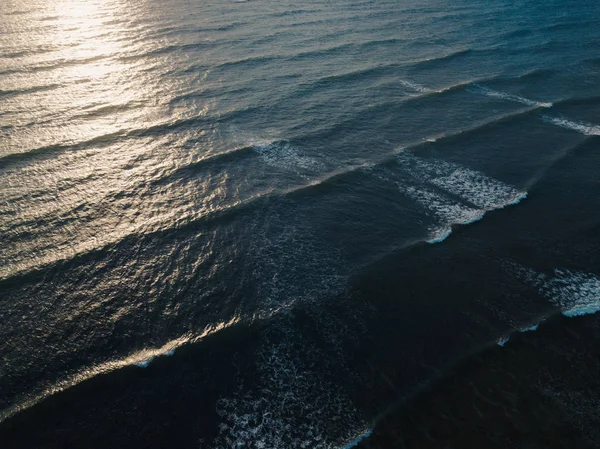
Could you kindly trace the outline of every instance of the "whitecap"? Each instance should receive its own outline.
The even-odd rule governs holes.
[[[430,182],[440,188],[463,199],[480,208],[486,210],[498,209],[506,206],[516,204],[526,197],[526,193],[518,190],[509,185],[478,172],[462,167],[454,167],[449,174],[432,178]]]
[[[555,277],[551,279],[542,286],[541,291],[553,302],[560,307],[563,314],[568,317],[572,317],[590,314],[594,314],[600,311],[600,277],[590,273],[574,272],[569,270],[559,269],[555,271]]]
[[[430,236],[427,240],[428,243],[439,243],[446,239],[451,233],[451,226],[455,224],[469,224],[481,219],[485,212],[481,210],[460,203],[427,187],[415,186],[405,186],[399,185],[400,190],[414,201],[422,206],[432,215],[436,218],[439,223],[429,228]]]
[[[417,157],[409,153],[402,153],[397,156],[397,161],[402,168],[406,170],[417,180],[431,184],[453,196],[458,197],[484,211],[501,208],[518,203],[526,197],[527,193],[475,170],[470,169],[460,165],[435,159],[429,159]]]
[[[527,197],[527,193],[477,171],[452,163],[436,159],[421,158],[407,152],[402,152],[396,156],[396,161],[402,170],[407,173],[412,184],[406,184],[406,175],[402,177],[386,169],[375,175],[385,181],[396,181],[401,192],[426,209],[428,213],[436,218],[438,223],[429,229],[430,233],[427,243],[438,243],[446,239],[452,232],[452,225],[462,225],[474,223],[482,218],[488,211],[516,204]]]
[[[538,273],[531,269],[515,265],[513,268],[518,276],[538,289],[539,293],[559,308],[563,316],[572,317],[600,312],[600,277],[594,274],[563,269],[555,269],[551,276]]]

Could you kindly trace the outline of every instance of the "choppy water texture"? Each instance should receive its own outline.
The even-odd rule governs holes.
[[[5,448],[305,448],[396,447],[529,448],[600,447],[600,313],[600,3],[592,1],[310,1],[90,0],[3,0],[0,12],[0,447]]]

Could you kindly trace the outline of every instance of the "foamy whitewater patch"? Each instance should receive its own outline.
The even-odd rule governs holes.
[[[404,86],[418,92],[424,93],[429,92],[433,91],[432,90],[424,86],[414,82],[407,80],[400,80],[399,83]]]
[[[527,193],[520,191],[505,183],[487,176],[480,172],[455,164],[440,160],[421,158],[407,152],[399,153],[396,160],[401,168],[408,173],[408,177],[417,185],[406,185],[402,183],[398,183],[400,190],[435,216],[439,222],[437,228],[430,228],[430,237],[427,241],[431,243],[438,243],[446,239],[451,233],[451,226],[457,224],[469,224],[479,220],[489,211],[516,204],[526,197]],[[387,179],[392,177],[387,175]]]
[[[271,166],[282,168],[292,171],[300,175],[305,176],[307,172],[321,172],[325,168],[323,163],[315,159],[302,154],[288,142],[281,141],[258,144],[251,146],[254,150],[261,158],[265,163]]]
[[[436,226],[429,229],[431,237],[427,241],[430,243],[438,243],[446,239],[451,233],[451,225],[456,224],[470,224],[482,218],[485,212],[481,210],[470,207],[453,200],[435,191],[424,187],[406,186],[398,185],[401,191],[423,207],[436,218],[439,223]]]
[[[256,358],[258,383],[248,390],[244,388],[244,382],[240,382],[240,387],[231,397],[218,399],[217,411],[222,421],[213,446],[217,448],[305,448],[328,449],[350,447],[368,435],[369,431],[362,431],[366,426],[353,404],[340,386],[328,379],[326,372],[319,371],[323,361],[318,349],[305,342],[303,336],[290,328],[283,333],[266,339]]]
[[[577,272],[573,272],[569,270],[559,269],[555,271],[555,277],[544,283],[540,290],[552,301],[561,308],[563,315],[571,317],[589,314],[594,314],[600,311],[600,278],[594,274]]]
[[[449,162],[433,159],[420,158],[409,153],[400,153],[397,158],[398,163],[415,178],[434,185],[440,189],[464,200],[480,209],[487,211],[500,208],[518,203],[526,197],[527,193],[519,190],[505,183],[490,177],[480,172]]]
[[[515,95],[493,90],[491,89],[476,83],[475,82],[469,90],[470,92],[485,95],[491,97],[498,98],[527,105],[529,106],[538,107],[549,108],[553,106],[553,104],[549,102],[540,102]]]
[[[594,274],[573,271],[565,269],[555,269],[553,275],[549,276],[524,267],[515,265],[508,267],[519,277],[537,288],[539,292],[560,309],[562,314],[568,317],[572,317],[600,312],[600,277]]]
[[[580,123],[574,122],[563,118],[551,117],[546,115],[541,118],[545,121],[564,128],[573,130],[589,136],[600,136],[600,125],[596,125],[587,123]]]

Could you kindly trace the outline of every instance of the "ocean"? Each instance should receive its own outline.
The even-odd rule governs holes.
[[[2,0],[0,11],[0,448],[255,448],[419,448],[600,448],[600,153],[600,2],[588,0],[411,1],[399,0],[247,0]]]

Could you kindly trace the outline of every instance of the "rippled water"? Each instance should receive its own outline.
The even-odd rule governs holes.
[[[590,1],[423,2],[338,0],[331,2],[154,0],[4,1],[0,13],[0,431],[8,447],[337,447],[399,445],[403,434],[403,447],[472,447],[505,447],[491,435],[511,435],[515,448],[537,434],[572,447],[600,447],[593,410],[600,393],[585,376],[597,372],[599,311],[600,141],[600,5]],[[465,385],[500,385],[518,377],[522,396],[561,405],[553,415],[560,432],[552,437],[539,421],[519,435],[519,424],[492,419],[482,421],[494,432],[419,433],[424,421],[445,422],[441,411],[424,404],[450,403],[443,386],[421,402],[416,398],[465,363],[453,392]],[[572,354],[560,344],[573,336],[587,336],[586,350]],[[542,415],[529,406],[510,402],[522,423]],[[399,409],[428,416],[410,427]],[[463,418],[472,429],[494,410]],[[578,370],[565,369],[578,357]]]

